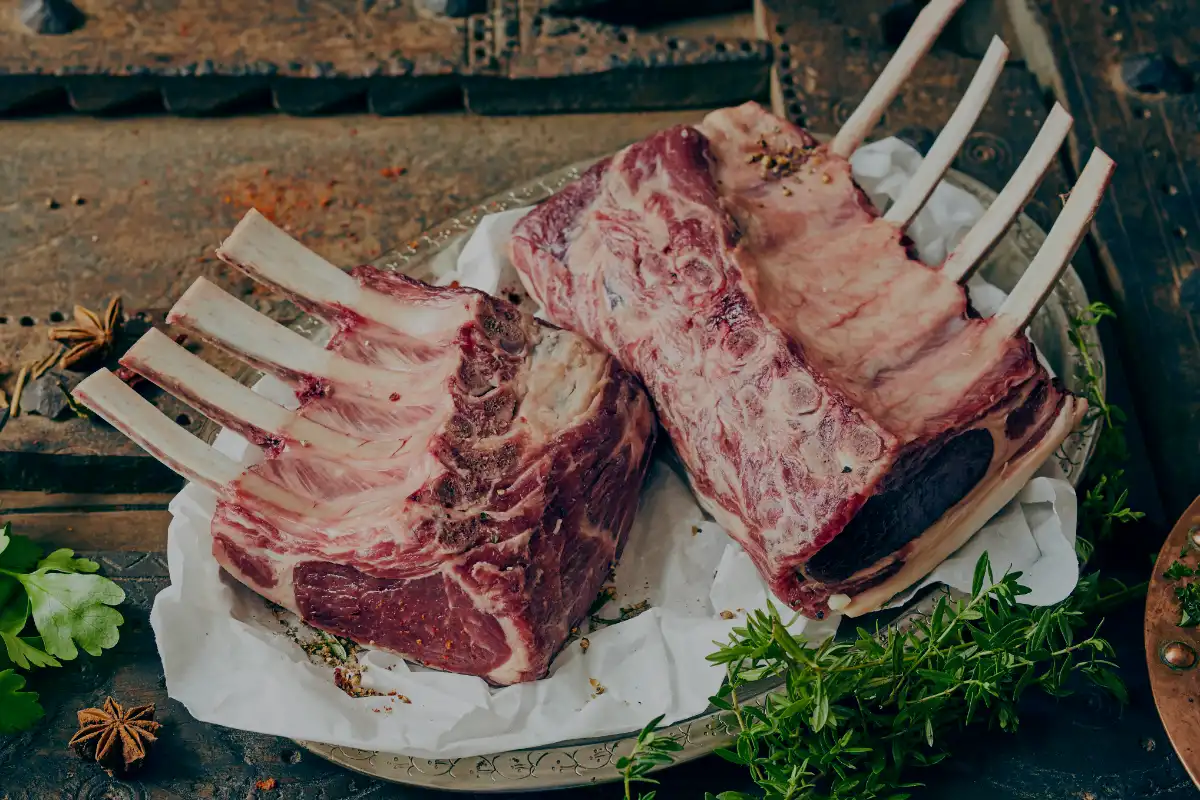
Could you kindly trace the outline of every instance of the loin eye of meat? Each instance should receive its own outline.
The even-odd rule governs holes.
[[[949,509],[963,499],[984,476],[992,459],[994,447],[992,434],[987,430],[973,429],[950,440],[915,473],[897,485],[871,497],[839,535],[809,560],[805,570],[808,576],[827,583],[847,580],[857,571],[898,550],[918,537]]]

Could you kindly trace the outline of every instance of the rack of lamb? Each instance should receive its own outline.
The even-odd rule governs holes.
[[[656,134],[598,163],[518,222],[510,245],[513,264],[552,321],[599,342],[642,379],[704,508],[744,547],[777,597],[809,616],[873,611],[929,573],[1011,499],[1080,421],[1087,405],[1048,374],[1023,330],[1066,267],[1107,185],[1114,163],[1096,150],[1044,244],[997,314],[985,320],[972,310],[963,285],[1030,196],[1064,140],[1072,120],[1056,106],[1012,180],[938,269],[913,258],[904,234],[970,131],[1007,59],[1007,48],[995,39],[963,99],[902,195],[881,215],[852,180],[849,159],[962,0],[934,0],[924,10],[860,107],[828,145],[752,103],[711,113],[697,126],[682,125]]]
[[[655,424],[648,398],[632,376],[585,339],[536,320],[509,303],[469,289],[437,288],[371,267],[340,271],[251,210],[218,252],[222,258],[330,323],[334,336],[324,348],[256,312],[202,278],[189,289],[167,318],[294,387],[300,408],[288,411],[228,376],[153,329],[122,357],[122,363],[257,446],[263,458],[249,468],[237,463],[173,423],[112,373],[102,369],[77,386],[74,395],[176,472],[216,493],[212,551],[222,567],[251,589],[319,628],[436,668],[484,677],[497,685],[538,679],[597,596],[628,534],[653,446]]]

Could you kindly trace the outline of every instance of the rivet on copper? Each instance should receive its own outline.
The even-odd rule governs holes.
[[[1165,665],[1176,670],[1186,670],[1195,667],[1197,662],[1197,651],[1189,645],[1182,642],[1175,641],[1164,644],[1160,651],[1160,658]]]

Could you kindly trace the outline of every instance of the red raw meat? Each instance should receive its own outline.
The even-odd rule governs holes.
[[[106,371],[92,376],[75,390],[79,398],[183,475],[211,487],[218,497],[212,528],[214,557],[237,580],[320,628],[434,667],[508,684],[540,678],[599,592],[628,534],[653,446],[655,423],[647,396],[633,377],[585,339],[536,320],[509,303],[469,289],[437,288],[368,266],[342,274],[252,211],[222,248],[220,255],[332,323],[333,339],[324,349],[263,317],[206,281],[198,281],[171,311],[170,320],[292,384],[301,408],[291,413],[229,378],[154,330],[136,344],[121,362],[262,448],[263,460],[246,470],[173,425]]]
[[[680,126],[658,133],[597,164],[518,223],[510,246],[513,262],[553,321],[599,342],[642,379],[706,509],[745,548],[778,598],[816,618],[832,607],[855,613],[871,610],[924,575],[1011,497],[1018,485],[999,501],[996,487],[1015,470],[1032,471],[1061,440],[1085,407],[1046,373],[1028,339],[975,315],[960,284],[912,258],[901,230],[880,217],[851,177],[850,164],[802,130],[752,103],[711,113],[700,126]]]

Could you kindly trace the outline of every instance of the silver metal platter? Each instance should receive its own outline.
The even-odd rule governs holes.
[[[587,740],[566,741],[536,748],[455,759],[426,759],[300,740],[299,745],[339,765],[374,778],[410,785],[465,792],[522,792],[571,787],[618,780],[614,762],[632,748],[637,731],[626,734]],[[484,215],[539,203],[579,176],[594,161],[571,166],[496,196],[431,229],[407,250],[382,257],[374,264],[432,282],[453,268],[468,237]],[[1089,302],[1075,269],[1070,268],[1030,325],[1032,338],[1055,373],[1073,390],[1081,389],[1077,374],[1077,352],[1069,337],[1069,323]],[[1010,291],[1046,237],[1033,221],[1022,214],[983,264],[980,275],[999,288]],[[706,713],[664,728],[663,733],[676,736],[683,746],[676,764],[702,757],[733,740],[733,732],[723,714],[711,708]],[[1072,484],[1077,484],[1096,443],[1098,422],[1068,437],[1056,455]],[[977,197],[986,208],[995,198],[997,193],[971,178],[951,169],[945,179]],[[1103,377],[1104,359],[1094,327],[1081,330]],[[779,681],[764,681],[742,696],[744,702],[760,701]],[[322,323],[309,316],[292,327],[314,335]],[[905,612],[910,617],[922,613],[923,603]]]

